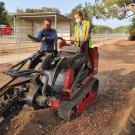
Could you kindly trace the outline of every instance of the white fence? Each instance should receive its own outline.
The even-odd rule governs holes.
[[[99,42],[111,40],[120,39],[128,39],[129,34],[127,33],[92,33],[91,36],[94,42],[95,40],[96,43]]]
[[[30,40],[27,36],[27,33],[28,35],[30,30],[31,32],[31,27],[16,27],[12,28],[13,30],[13,34],[10,36],[0,36],[0,51],[11,50],[11,49],[13,50],[20,51],[21,48],[28,48],[32,47],[32,48],[40,44],[38,43],[36,43]],[[126,38],[128,37],[128,34],[126,33],[113,33],[109,32],[107,33],[92,33],[92,35],[91,35],[94,42],[101,42],[101,41],[117,39]],[[70,30],[57,30],[58,34],[58,36],[64,37],[64,38],[69,40],[71,35],[70,34]]]
[[[127,33],[92,33],[92,38],[103,38],[110,37],[114,39],[121,38],[126,38],[130,35]]]
[[[12,27],[12,35],[8,36],[0,36],[0,51],[11,50],[15,50],[20,51],[20,49],[25,48],[32,48],[38,45],[40,44],[38,43],[37,43],[31,40],[27,37],[28,34],[32,34],[32,35],[36,36],[37,32],[33,33],[32,28],[33,27]],[[68,40],[70,39],[70,30],[64,29],[65,30],[59,29],[57,31],[58,36],[62,37]],[[41,29],[37,29],[38,32]]]

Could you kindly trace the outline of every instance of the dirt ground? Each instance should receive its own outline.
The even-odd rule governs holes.
[[[132,119],[133,120],[129,120],[130,114],[135,112],[134,102],[135,90],[135,42],[125,40],[121,40],[120,42],[107,44],[99,47],[100,58],[99,63],[99,73],[95,76],[98,77],[100,82],[100,86],[97,98],[90,110],[85,111],[81,116],[71,121],[63,121],[58,118],[56,113],[51,110],[47,109],[34,111],[26,107],[15,117],[12,119],[10,125],[8,125],[6,133],[3,135],[121,135],[134,135],[135,132],[130,133],[128,130],[127,122],[132,121],[134,129],[135,127],[135,114]],[[1,72],[12,64],[0,64],[0,75],[1,79],[0,84],[1,85],[7,80],[6,76],[1,74]]]
[[[13,47],[12,45],[11,48],[7,48],[5,47],[3,50],[2,49],[0,50],[0,56],[7,56],[7,55],[20,54],[21,53],[35,52],[36,51],[39,50],[39,45],[36,45],[33,47],[32,45],[31,47],[27,47],[25,48],[25,47],[23,47],[19,49],[16,46]],[[15,48],[16,47],[16,48]],[[26,49],[27,48],[27,49]]]

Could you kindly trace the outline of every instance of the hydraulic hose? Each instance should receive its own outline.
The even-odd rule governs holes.
[[[49,79],[49,76],[46,72],[42,71],[41,71],[45,78],[45,80],[42,90],[42,96],[45,96],[45,90],[46,90]]]

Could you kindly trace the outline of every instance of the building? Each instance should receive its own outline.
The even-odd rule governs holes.
[[[13,21],[14,29],[14,35],[21,36],[26,36],[28,34],[36,35],[39,30],[43,27],[43,22],[45,18],[50,18],[52,21],[52,27],[56,29],[58,34],[58,36],[63,37],[67,39],[70,39],[71,33],[71,22],[72,20],[65,16],[61,14],[54,12],[40,13],[40,12],[38,13],[19,13],[13,14],[14,22]]]

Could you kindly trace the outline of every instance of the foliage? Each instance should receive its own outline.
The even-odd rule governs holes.
[[[121,33],[128,32],[129,31],[129,27],[131,26],[122,26],[118,27],[114,29],[113,30],[114,33]]]
[[[130,35],[135,34],[135,16],[132,20],[132,24],[129,28],[129,31]]]
[[[110,27],[101,25],[94,25],[93,30],[92,29],[93,33],[103,33],[112,31],[112,29]]]
[[[7,24],[8,22],[8,17],[7,19],[8,12],[6,11],[4,2],[0,1],[0,24]]]
[[[114,4],[118,6],[122,7],[126,5],[130,4],[134,1],[132,0],[104,0],[102,1],[106,4],[104,5],[110,6],[114,5]]]
[[[106,6],[109,12],[110,7],[111,8],[117,7],[115,8],[119,9],[117,8],[122,8],[132,3],[135,3],[135,0],[103,0],[103,1]],[[122,27],[121,27],[113,31],[120,31],[124,30],[129,29],[129,33],[132,34],[134,34],[135,32],[135,16],[132,20],[132,25],[129,27],[124,27],[126,28]],[[115,13],[119,19],[119,16],[121,18],[122,16],[123,20],[126,15],[127,14],[118,14],[117,12]]]
[[[83,6],[80,4],[74,7],[69,14],[65,15],[67,16],[73,20],[71,24],[71,30],[73,33],[75,24],[74,16],[74,12],[79,9],[80,10],[82,11],[84,18],[88,20],[92,23],[92,19],[94,16],[93,7],[92,9],[92,4],[87,2],[83,5],[85,6]]]
[[[59,9],[55,8],[42,7],[41,9],[28,8],[24,10],[22,9],[17,9],[17,13],[29,13],[42,12],[55,12],[60,13]]]

